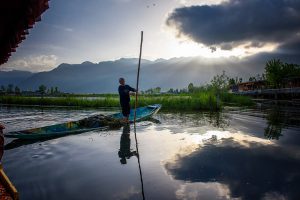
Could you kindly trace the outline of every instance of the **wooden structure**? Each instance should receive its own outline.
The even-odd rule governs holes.
[[[25,39],[27,34],[29,34],[28,29],[31,29],[36,22],[41,20],[41,14],[49,8],[48,1],[50,0],[2,0],[0,4],[0,61],[0,65],[8,61],[8,60],[11,55],[11,53],[16,51],[16,49],[21,41]]]
[[[266,81],[261,80],[259,81],[255,81],[247,82],[239,83],[237,84],[238,88],[238,90],[239,92],[246,91],[260,90],[266,88]]]
[[[295,88],[300,87],[300,77],[289,77],[284,79],[283,80],[283,84],[285,88]]]
[[[11,182],[5,173],[2,166],[2,163],[0,163],[0,199],[11,200],[17,200],[19,199],[19,195],[15,187]],[[1,162],[4,150],[4,140],[3,129],[5,128],[1,123],[0,125],[0,162]]]
[[[256,98],[273,99],[299,99],[300,97],[300,77],[293,77],[291,78],[287,78],[283,80],[283,88],[271,89],[267,87],[267,82],[265,81],[260,81],[248,82],[240,83],[236,85],[231,87],[232,92],[236,94],[243,95],[251,96]]]
[[[19,195],[15,187],[11,182],[3,170],[3,168],[1,164],[0,165],[0,195],[1,199],[8,199],[17,200],[19,199]]]

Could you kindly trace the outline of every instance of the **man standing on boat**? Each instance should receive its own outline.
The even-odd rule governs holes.
[[[127,120],[129,119],[130,111],[130,94],[134,94],[136,91],[137,90],[133,88],[128,85],[125,85],[125,80],[124,78],[120,78],[119,81],[120,84],[118,90],[120,98],[120,104],[122,108],[122,113],[124,117],[126,122],[130,122]]]

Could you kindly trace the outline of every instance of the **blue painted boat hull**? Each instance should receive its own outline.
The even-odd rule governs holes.
[[[86,124],[82,125],[81,120],[78,121],[75,121],[59,124],[37,128],[20,131],[5,133],[5,137],[11,138],[28,139],[44,139],[51,138],[60,137],[73,134],[77,134],[94,130],[104,129],[105,127],[101,126],[101,123],[96,122],[88,125]],[[136,121],[140,121],[148,119],[159,111],[162,106],[158,104],[137,108],[137,116]],[[120,120],[124,118],[121,112],[107,116],[115,119]],[[132,123],[134,119],[134,108],[130,112],[129,121]],[[96,116],[92,116],[91,118]]]
[[[154,104],[149,106],[137,108],[136,119],[136,121],[141,121],[146,119],[152,116],[158,112],[160,110],[161,106],[160,104]],[[124,118],[122,114],[123,113],[117,113],[109,116],[113,117],[111,118],[118,119],[122,119]],[[133,123],[134,119],[134,109],[131,109],[129,119],[130,123]]]

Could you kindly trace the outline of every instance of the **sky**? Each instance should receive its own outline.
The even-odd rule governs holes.
[[[160,58],[169,59],[175,57],[188,57],[197,56],[214,61],[214,59],[227,58],[239,59],[259,57],[268,54],[293,56],[298,56],[300,52],[300,0],[294,0],[63,0],[49,0],[50,7],[42,16],[42,21],[38,22],[30,32],[25,41],[23,41],[7,63],[1,66],[1,70],[11,70],[15,69],[35,72],[51,70],[61,63],[81,63],[85,61],[98,62],[123,58],[138,57],[139,51],[140,31],[144,31],[143,59],[155,60]]]

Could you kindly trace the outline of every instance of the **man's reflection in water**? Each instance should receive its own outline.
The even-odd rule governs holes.
[[[130,159],[130,157],[135,156],[137,156],[137,152],[135,151],[131,151],[130,146],[131,148],[130,131],[130,125],[129,123],[123,126],[123,132],[120,139],[120,149],[118,153],[120,159],[120,163],[122,164],[126,164],[127,162],[127,160],[125,159]]]

